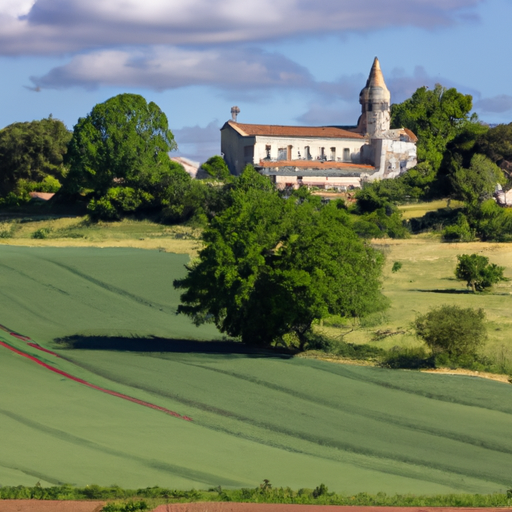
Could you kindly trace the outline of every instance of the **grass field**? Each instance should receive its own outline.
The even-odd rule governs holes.
[[[323,481],[332,491],[406,493],[491,492],[509,488],[512,471],[512,386],[485,380],[343,365],[248,350],[236,342],[219,342],[220,334],[211,326],[193,327],[187,319],[174,314],[179,298],[171,282],[183,274],[188,256],[136,249],[81,247],[64,248],[0,246],[0,323],[59,353],[60,358],[27,345],[25,341],[0,330],[0,341],[33,356],[56,369],[98,386],[193,418],[189,422],[102,392],[53,372],[0,345],[0,413],[2,432],[0,439],[0,485],[66,482],[81,485],[92,483],[138,487],[153,485],[180,488],[207,488],[211,486],[254,487],[266,477],[277,486],[314,487]],[[495,331],[493,342],[507,344],[510,291],[508,282],[490,295],[474,297],[463,293],[440,293],[432,290],[453,289],[464,291],[464,286],[450,280],[451,267],[459,246],[431,246],[420,240],[382,246],[388,256],[384,286],[394,305],[384,326],[398,328],[438,299],[484,306],[497,329],[503,323],[503,331]],[[511,268],[508,247],[480,245],[464,249],[491,251],[494,260]],[[56,344],[53,339],[75,335],[75,348]],[[403,268],[395,275],[388,270],[394,260],[403,261]],[[358,330],[357,336],[365,337],[380,326]]]

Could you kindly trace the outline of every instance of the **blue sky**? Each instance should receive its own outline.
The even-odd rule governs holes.
[[[0,0],[0,128],[14,122],[40,119],[51,114],[72,129],[78,118],[87,115],[94,105],[122,92],[133,92],[157,103],[166,114],[182,155],[200,161],[220,152],[220,126],[230,118],[230,106],[240,106],[239,122],[279,124],[355,124],[359,113],[358,95],[365,82],[374,57],[378,56],[393,102],[401,102],[421,86],[444,85],[473,96],[474,108],[481,120],[490,123],[512,122],[512,79],[510,25],[512,18],[512,0],[241,0]]]

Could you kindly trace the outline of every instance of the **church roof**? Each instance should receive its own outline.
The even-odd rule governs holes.
[[[271,136],[311,138],[344,138],[361,139],[365,138],[361,134],[350,131],[346,129],[334,126],[317,127],[297,126],[265,125],[239,123],[232,121],[227,121],[222,129],[230,127],[243,136]]]

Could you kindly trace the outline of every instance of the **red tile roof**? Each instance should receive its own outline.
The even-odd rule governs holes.
[[[308,169],[324,170],[327,169],[355,169],[363,171],[371,171],[375,170],[375,166],[343,162],[311,160],[281,160],[277,161],[261,160],[258,167],[268,168],[285,167],[294,167]]]
[[[236,123],[232,121],[228,121],[224,126],[228,125],[243,136],[271,136],[294,137],[339,138],[364,139],[363,135],[341,128],[333,126],[319,127],[295,126],[266,125],[248,124]]]

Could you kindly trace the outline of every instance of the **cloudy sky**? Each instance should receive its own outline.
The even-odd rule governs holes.
[[[220,152],[220,126],[230,118],[230,106],[240,106],[239,122],[282,124],[355,124],[359,113],[358,94],[364,85],[374,57],[378,55],[393,102],[401,102],[421,86],[439,83],[473,96],[475,110],[482,120],[489,123],[512,122],[512,78],[510,24],[512,17],[512,0],[0,0],[0,128],[14,122],[40,119],[51,114],[72,129],[78,118],[87,115],[94,105],[122,92],[133,92],[157,103],[167,115],[182,155],[200,161]]]

